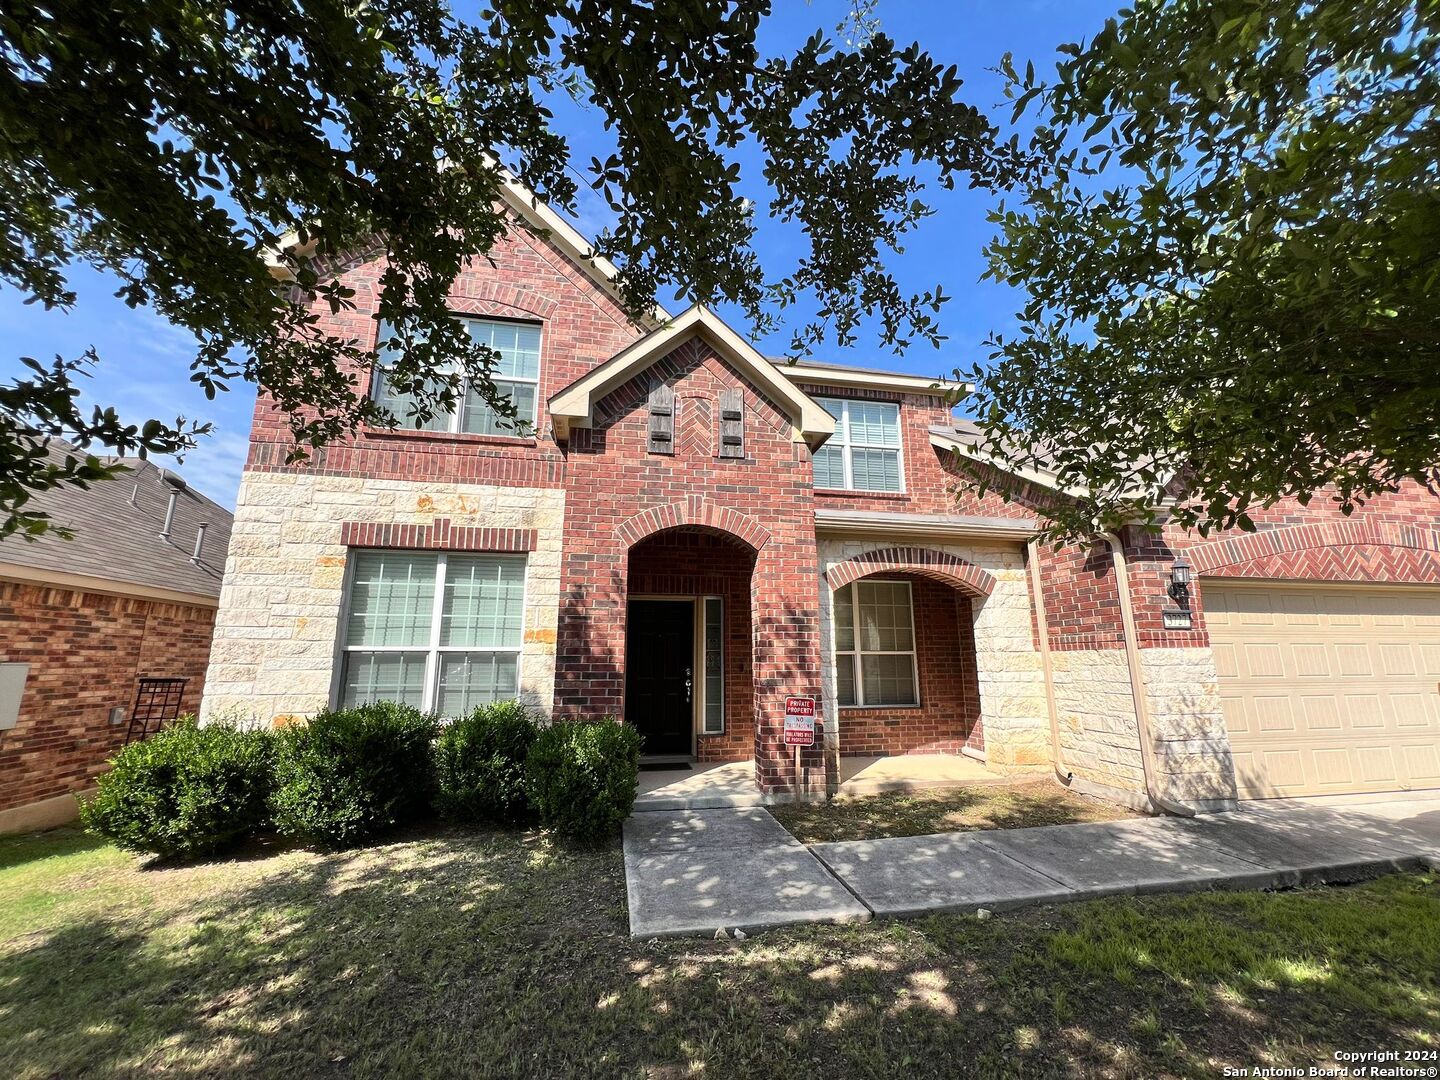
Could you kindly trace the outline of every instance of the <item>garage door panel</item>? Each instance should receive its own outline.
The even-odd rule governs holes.
[[[1429,786],[1440,786],[1440,746],[1433,742],[1407,745],[1401,748],[1401,756],[1405,771],[1412,785],[1416,787]]]
[[[1338,704],[1334,695],[1307,695],[1301,698],[1301,706],[1306,732],[1320,733],[1340,731],[1344,728],[1339,712]]]
[[[1220,695],[1242,797],[1257,797],[1395,790],[1440,786],[1440,591],[1344,587],[1250,586],[1206,580],[1202,587],[1216,661]]]
[[[1349,752],[1342,749],[1314,750],[1311,755],[1314,779],[1316,783],[1333,787],[1347,787],[1354,782],[1355,774]]]
[[[1290,646],[1294,673],[1298,678],[1325,678],[1332,675],[1329,652],[1322,643],[1295,643]]]

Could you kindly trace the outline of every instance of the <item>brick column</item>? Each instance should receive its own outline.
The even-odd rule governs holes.
[[[794,750],[785,746],[783,736],[785,697],[794,695],[821,698],[820,653],[819,584],[815,539],[807,521],[804,527],[775,535],[759,555],[752,579],[753,655],[755,678],[755,762],[757,783],[765,793],[794,791]],[[823,743],[818,741],[803,751],[802,766],[809,772],[811,793],[824,791]]]

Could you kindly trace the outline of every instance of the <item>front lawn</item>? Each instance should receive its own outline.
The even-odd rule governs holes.
[[[1112,820],[1137,816],[1134,812],[1112,803],[1071,792],[1046,779],[1021,783],[837,798],[831,802],[780,804],[769,811],[791,834],[805,844],[924,835],[947,832],[998,829]]]
[[[1361,886],[1280,894],[1226,893],[1093,902],[978,919],[940,915],[923,921],[774,931],[738,941],[628,939],[619,849],[576,854],[529,833],[428,831],[345,854],[255,849],[229,861],[155,869],[69,830],[0,842],[0,1077],[425,1077],[429,1076],[850,1077],[993,1075],[1219,1076],[1224,1065],[1327,1065],[1334,1050],[1434,1048],[1440,1027],[1440,881],[1433,875],[1399,875]]]

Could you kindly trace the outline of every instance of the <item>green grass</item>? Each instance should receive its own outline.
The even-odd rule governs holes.
[[[1218,1076],[1225,1065],[1326,1065],[1334,1050],[1432,1048],[1440,1031],[1440,881],[1433,875],[1400,875],[1349,888],[1128,899],[1033,910],[984,920],[956,917],[768,932],[745,940],[634,942],[628,939],[620,853],[560,849],[533,833],[436,830],[346,854],[262,849],[199,866],[152,868],[67,830],[0,844],[0,886],[7,929],[0,937],[0,1076],[15,1078],[162,1075],[188,1077],[647,1077]]]
[[[1118,819],[1136,816],[1133,812],[1107,802],[1067,791],[1048,779],[1017,784],[988,785],[942,790],[839,798],[829,803],[796,803],[773,806],[769,811],[784,827],[805,844],[924,835],[946,832],[1012,828]]]

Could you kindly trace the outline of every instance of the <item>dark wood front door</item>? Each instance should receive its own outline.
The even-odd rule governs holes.
[[[626,668],[626,718],[644,736],[643,755],[689,755],[692,751],[694,664],[694,613],[693,600],[631,600],[628,606]]]

